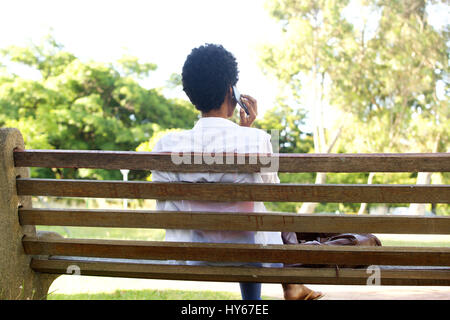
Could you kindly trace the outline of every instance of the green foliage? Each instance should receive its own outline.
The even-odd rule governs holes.
[[[149,76],[150,72],[156,70],[157,66],[155,64],[147,63],[140,63],[137,57],[126,55],[125,54],[122,58],[117,61],[119,65],[119,70],[120,68],[125,76],[135,76],[138,78],[144,78]]]
[[[159,89],[148,89],[141,86],[138,80],[147,77],[151,71],[157,69],[155,64],[139,62],[136,57],[124,56],[115,63],[104,63],[93,61],[82,61],[69,52],[64,51],[63,46],[50,37],[42,44],[25,47],[12,46],[2,50],[5,65],[15,63],[24,66],[40,75],[36,80],[25,79],[5,69],[0,74],[0,126],[18,127],[24,135],[27,149],[135,150],[138,145],[151,137],[156,129],[179,128],[191,128],[198,117],[198,113],[193,106],[185,101],[164,98]],[[46,169],[32,170],[32,176],[47,177],[80,177],[80,170],[68,169],[54,170]],[[90,170],[83,173],[82,178],[113,179],[121,179],[120,171]],[[131,172],[130,179],[142,177],[143,173]]]
[[[420,0],[375,1],[339,1],[273,0],[266,3],[268,11],[280,23],[283,33],[280,43],[265,45],[261,50],[261,65],[266,72],[275,76],[290,88],[290,96],[299,104],[314,115],[315,126],[320,126],[318,118],[324,117],[324,104],[329,104],[346,113],[348,121],[342,137],[349,146],[348,152],[432,152],[437,140],[438,150],[445,151],[450,131],[450,117],[447,91],[444,98],[436,96],[438,82],[448,87],[448,30],[435,30],[427,21],[426,7],[433,3]],[[355,24],[343,14],[347,6],[357,4],[361,10],[359,18],[364,22],[360,25]],[[411,124],[413,120],[422,124],[427,121],[431,128],[425,133],[421,124]],[[360,137],[360,143],[354,144],[354,136]],[[308,95],[314,98],[309,101],[305,99]]]
[[[364,37],[366,29],[354,30],[352,49],[340,57],[340,62],[334,70],[335,88],[332,92],[331,100],[345,110],[352,113],[354,125],[346,131],[355,133],[347,136],[347,141],[353,141],[354,136],[364,137],[365,142],[354,146],[359,150],[364,149],[370,152],[428,152],[445,151],[450,130],[448,97],[438,98],[436,91],[439,82],[445,83],[448,72],[448,35],[443,31],[437,31],[429,24],[425,12],[428,1],[370,1],[372,8],[371,12],[380,12],[380,18],[375,35],[370,40]],[[424,133],[423,127],[430,129]]]
[[[280,148],[279,153],[307,153],[313,150],[313,142],[311,133],[302,131],[302,128],[305,124],[305,113],[301,110],[293,108],[286,104],[280,103],[280,105],[266,112],[262,119],[256,120],[254,126],[269,132],[272,130],[278,130],[279,134],[279,146]]]
[[[448,100],[449,49],[448,25],[442,30],[436,30],[427,19],[427,8],[437,1],[409,0],[368,0],[360,1],[316,0],[268,0],[266,4],[267,9],[280,26],[283,35],[278,42],[265,44],[260,51],[260,64],[265,72],[276,77],[283,87],[282,101],[303,111],[312,122],[315,152],[326,152],[331,141],[330,132],[336,128],[343,127],[335,149],[339,152],[359,153],[392,152],[447,152],[450,133],[450,110]],[[327,183],[350,183],[363,182],[368,174],[348,175],[327,174]],[[415,175],[406,179],[400,175],[376,174],[374,184],[388,179],[390,183],[415,183]],[[332,211],[336,208],[342,208],[346,211],[355,211],[356,207],[352,204],[319,204],[317,211]],[[356,20],[345,14],[350,5],[359,10]],[[299,182],[303,182],[304,176],[298,176]]]
[[[140,144],[136,149],[136,151],[141,152],[151,152],[155,146],[158,141],[165,135],[171,132],[178,132],[183,130],[176,128],[175,129],[171,129],[161,130],[156,129],[154,134],[151,139]]]
[[[167,82],[167,87],[172,88],[172,89],[178,87],[182,87],[182,78],[181,74],[176,73],[172,73],[168,81]]]
[[[141,152],[151,152],[155,146],[158,141],[159,140],[165,135],[171,132],[178,132],[183,130],[179,129],[175,128],[176,129],[156,130],[155,131],[151,139],[140,144],[136,149],[136,151]],[[146,179],[147,181],[151,181],[151,173],[147,172],[147,176]]]
[[[279,106],[267,111],[262,118],[255,121],[255,127],[262,129],[269,133],[272,130],[278,130],[279,135],[279,151],[275,150],[273,152],[286,153],[310,153],[313,149],[312,133],[301,131],[305,124],[305,113],[298,109],[294,109],[283,102],[279,102]],[[279,178],[282,183],[306,183],[314,180],[314,173],[287,174],[280,173]],[[269,202],[265,204],[268,210],[280,212],[296,212],[300,203],[277,203]]]

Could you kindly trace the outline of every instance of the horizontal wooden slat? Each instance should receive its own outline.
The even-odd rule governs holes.
[[[26,225],[73,226],[96,227],[140,228],[186,229],[252,231],[281,231],[343,233],[348,232],[363,233],[429,234],[450,234],[450,217],[396,216],[317,215],[305,214],[283,213],[241,213],[231,212],[227,213],[207,212],[148,211],[144,210],[95,210],[65,209],[19,209],[20,224]]]
[[[343,285],[366,285],[370,275],[365,268],[359,269],[339,269],[338,271],[334,268],[270,268],[236,267],[189,266],[148,264],[101,262],[94,262],[75,260],[60,260],[32,259],[31,268],[38,272],[56,274],[72,274],[67,270],[73,270],[74,266],[78,267],[81,275],[117,277],[158,279],[204,281],[237,282],[286,283],[330,284]],[[407,285],[450,286],[450,269],[434,269],[430,268],[412,269],[407,267],[393,268],[380,268],[380,285]]]
[[[74,180],[35,179],[18,178],[16,183],[18,195],[52,196],[67,197],[127,198],[138,199],[179,200],[220,201],[239,201],[324,202],[409,203],[450,203],[450,185],[342,185],[338,184],[332,185],[298,184],[262,184],[206,183],[191,183],[173,182],[169,183],[136,181],[132,182],[111,181]]]
[[[118,151],[92,151],[70,150],[26,150],[14,152],[15,166],[20,167],[91,168],[116,169],[151,170],[193,172],[259,172],[262,166],[266,171],[289,172],[421,172],[450,172],[450,153],[359,154],[274,154],[270,156],[263,155],[260,160],[253,162],[249,159],[256,159],[254,154],[241,155],[227,154],[228,158],[213,154],[188,154],[189,164],[180,164],[181,155],[172,157],[171,153],[132,152]],[[211,163],[210,159],[220,159],[224,164]],[[244,160],[238,163],[238,158]]]
[[[281,245],[229,244],[178,242],[146,241],[75,239],[40,239],[26,236],[22,241],[26,253],[32,255],[78,256],[108,258],[172,260],[216,261],[227,262],[279,262],[287,264],[301,263],[316,264],[372,265],[403,265],[450,266],[450,248],[424,247],[370,247],[336,246]]]

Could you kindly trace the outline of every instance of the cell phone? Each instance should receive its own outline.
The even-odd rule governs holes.
[[[234,98],[242,109],[246,112],[247,115],[249,115],[249,111],[247,107],[243,102],[241,99],[241,96],[239,92],[236,87],[237,86],[232,86],[232,87]]]

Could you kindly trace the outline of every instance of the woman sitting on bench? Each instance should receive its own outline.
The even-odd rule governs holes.
[[[227,164],[224,153],[273,153],[269,134],[259,129],[250,127],[257,117],[257,101],[249,95],[239,95],[235,87],[238,80],[238,71],[236,59],[232,54],[219,45],[208,44],[193,49],[185,62],[182,72],[183,89],[192,103],[201,113],[201,117],[191,130],[169,133],[159,140],[152,152],[169,152],[175,154],[196,152],[206,154],[215,154],[209,159],[201,159],[203,163],[212,163],[217,160]],[[227,231],[179,230],[167,229],[165,241],[264,244],[283,244],[280,232]],[[276,172],[248,173],[185,173],[152,171],[152,181],[165,182],[179,181],[196,183],[209,182],[252,183],[280,183]],[[157,210],[232,212],[266,212],[263,202],[226,202],[184,201],[157,201]],[[315,292],[302,285],[296,284],[283,284],[285,299],[315,299],[321,297],[321,293]],[[261,283],[240,283],[242,299],[261,300]],[[223,265],[237,265],[232,263],[218,263],[195,261],[172,261],[172,263]],[[239,98],[240,112],[240,125],[228,120],[234,113]],[[249,266],[282,266],[277,264],[248,263]]]

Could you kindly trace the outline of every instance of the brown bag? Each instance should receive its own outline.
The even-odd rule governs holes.
[[[308,242],[312,241],[316,241],[320,244],[327,245],[342,245],[365,246],[381,246],[381,242],[375,235],[371,234],[342,233],[296,233],[298,243],[303,244],[313,244]]]
[[[374,234],[337,233],[304,233],[282,232],[282,239],[284,244],[320,245],[336,245],[369,246],[382,246],[381,242]],[[291,265],[285,265],[291,267],[328,267],[325,265],[316,265],[296,264]],[[352,266],[353,268],[358,267],[364,267],[362,266]],[[338,267],[346,267],[345,265],[341,265]]]

